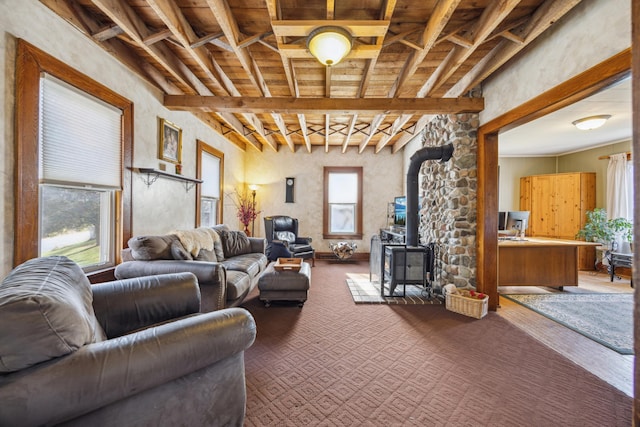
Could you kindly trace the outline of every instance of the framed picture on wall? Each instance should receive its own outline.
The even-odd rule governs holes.
[[[182,130],[174,124],[160,117],[159,122],[159,158],[162,160],[177,164],[181,164],[182,144]]]

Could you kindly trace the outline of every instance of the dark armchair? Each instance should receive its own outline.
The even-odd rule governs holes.
[[[254,341],[256,329],[252,316],[242,308],[224,309],[209,313],[199,313],[200,293],[196,277],[190,273],[165,274],[91,285],[80,267],[66,257],[45,257],[31,260],[17,267],[0,283],[0,426],[74,425],[85,426],[176,426],[242,426],[245,412],[246,396],[244,368],[244,352]]]
[[[279,257],[293,257],[306,259],[310,259],[313,265],[315,265],[315,251],[311,245],[312,238],[308,237],[300,237],[298,234],[298,219],[282,215],[264,217],[265,230],[266,238],[268,243],[267,252],[267,256],[271,262]]]

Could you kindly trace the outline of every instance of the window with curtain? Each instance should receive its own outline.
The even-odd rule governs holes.
[[[223,176],[224,154],[205,143],[201,141],[197,141],[197,178],[203,180],[203,183],[197,187],[196,208],[197,215],[196,222],[197,226],[205,226],[210,227],[223,222],[222,217],[222,200],[221,200],[223,180]]]
[[[324,238],[352,238],[357,239],[362,238],[362,167],[324,167],[324,207],[323,230]]]
[[[58,255],[67,256],[88,271],[115,264],[114,250],[115,246],[114,211],[116,194],[122,190],[122,111],[45,73],[40,80],[39,153],[40,233],[39,256]]]
[[[633,169],[632,162],[627,160],[627,153],[617,153],[609,156],[609,162],[607,170],[607,214],[609,219],[624,218],[633,221]]]

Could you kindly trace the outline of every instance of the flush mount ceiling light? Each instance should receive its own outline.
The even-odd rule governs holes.
[[[340,62],[344,57],[348,55],[352,47],[352,38],[350,33],[343,28],[332,26],[326,26],[317,28],[310,33],[307,40],[307,46],[312,55],[322,64],[328,66],[333,66]]]
[[[601,127],[612,115],[595,115],[597,116],[592,116],[579,119],[572,122],[572,124],[581,130],[592,130]]]

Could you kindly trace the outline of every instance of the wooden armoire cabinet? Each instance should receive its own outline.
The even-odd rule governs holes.
[[[596,198],[596,175],[592,172],[582,172],[578,173],[563,173],[527,176],[520,179],[520,209],[530,211],[530,217],[528,226],[527,235],[538,237],[544,237],[574,240],[577,233],[584,225],[586,221],[586,212],[595,208]],[[593,247],[580,248],[580,255],[579,268],[583,270],[590,270],[594,269],[595,251]]]

